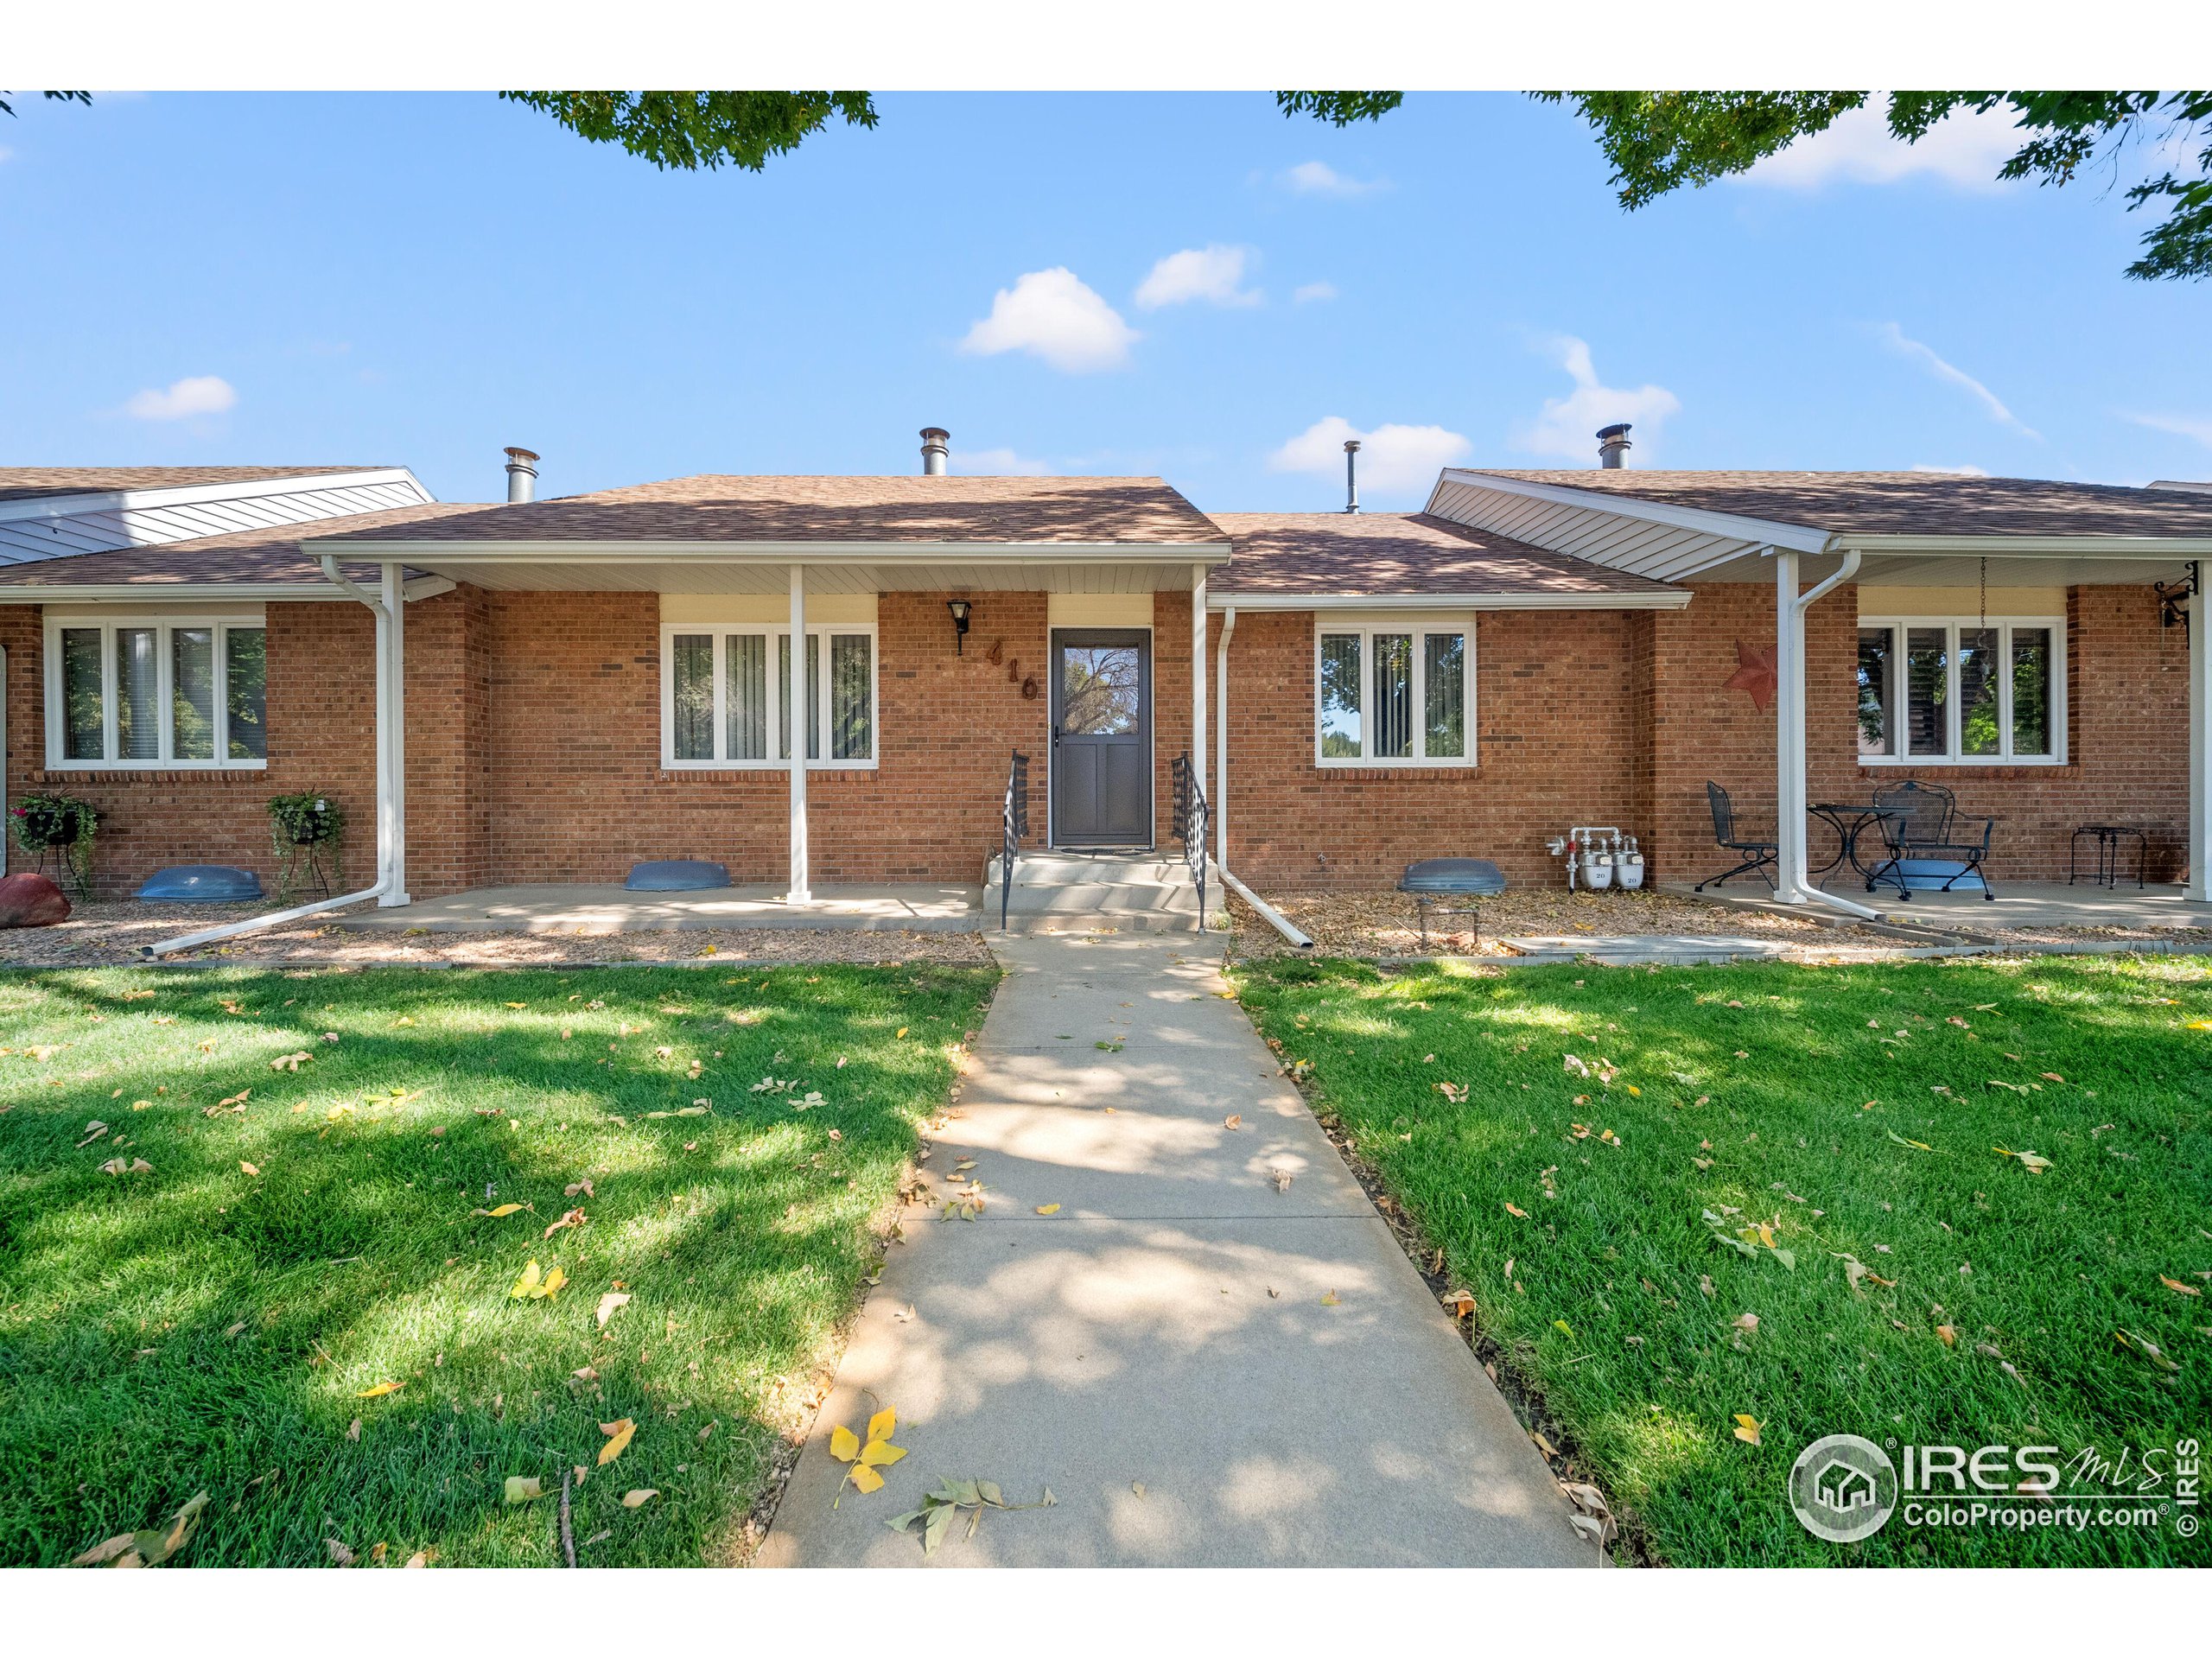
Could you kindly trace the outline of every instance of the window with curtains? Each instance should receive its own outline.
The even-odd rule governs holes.
[[[265,628],[258,619],[183,616],[111,620],[48,617],[46,632],[48,765],[50,769],[260,768],[267,760]]]
[[[1866,619],[1860,620],[1856,681],[1859,760],[1865,765],[2057,765],[2065,761],[2064,620],[2055,617]]]
[[[671,624],[663,628],[664,766],[681,769],[773,767],[789,764],[791,745],[786,706],[791,671],[790,630],[762,626]],[[808,628],[804,640],[808,760],[810,766],[837,768],[871,767],[876,763],[877,686],[875,630],[871,626],[834,624]]]
[[[1472,630],[1470,619],[1390,618],[1357,624],[1322,614],[1317,630],[1316,760],[1323,766],[1469,766],[1474,765]]]

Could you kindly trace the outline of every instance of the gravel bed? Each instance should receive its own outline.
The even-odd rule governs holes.
[[[219,961],[244,965],[273,964],[533,966],[687,963],[699,960],[879,964],[917,963],[988,965],[993,961],[980,935],[830,930],[731,929],[522,933],[496,931],[353,930],[335,927],[319,918],[249,935],[167,960]],[[125,965],[138,963],[140,946],[268,911],[265,905],[163,905],[126,901],[80,905],[66,921],[50,927],[0,931],[0,966],[53,968]]]
[[[1832,956],[1840,948],[1893,950],[1899,943],[1889,935],[1751,910],[1737,910],[1656,892],[1569,893],[1561,889],[1513,891],[1482,900],[1479,939],[1465,931],[1464,918],[1433,916],[1427,952],[1422,948],[1415,906],[1410,897],[1395,891],[1263,893],[1260,896],[1314,939],[1317,952],[1365,957],[1430,955],[1469,956],[1516,959],[1501,941],[1508,936],[1725,934],[1783,939],[1814,956]],[[1294,949],[1280,934],[1233,893],[1228,896],[1237,955],[1249,958],[1278,955]]]

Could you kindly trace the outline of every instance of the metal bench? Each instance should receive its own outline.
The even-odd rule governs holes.
[[[1465,898],[1474,901],[1465,906],[1444,910],[1441,914],[1474,917],[1473,938],[1479,939],[1479,898],[1503,893],[1508,885],[1496,864],[1490,860],[1466,858],[1440,858],[1417,861],[1407,868],[1398,889],[1414,896],[1420,920],[1421,945],[1425,953],[1428,948],[1427,920],[1431,908],[1446,898]]]

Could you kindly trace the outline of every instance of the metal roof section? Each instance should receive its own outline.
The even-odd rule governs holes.
[[[1967,581],[1983,558],[1993,560],[1991,579],[1999,584],[2128,583],[2173,578],[2187,560],[2212,555],[2212,537],[2196,535],[1876,534],[1841,531],[1634,497],[1612,487],[1599,490],[1449,467],[1443,472],[1425,510],[1434,515],[1611,568],[1665,582],[1770,580],[1776,550],[1808,554],[1807,578],[1823,576],[1850,550],[1884,560],[1867,577],[1890,582],[1945,585]]]
[[[58,485],[51,493],[14,495],[0,501],[0,565],[20,564],[73,555],[154,546],[396,508],[435,504],[435,499],[407,467],[372,468],[151,488],[93,490]]]

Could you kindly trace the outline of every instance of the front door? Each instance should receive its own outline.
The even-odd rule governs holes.
[[[1050,770],[1053,844],[1071,848],[1148,848],[1153,844],[1150,632],[1140,629],[1067,629],[1053,631],[1051,639],[1053,748]]]

